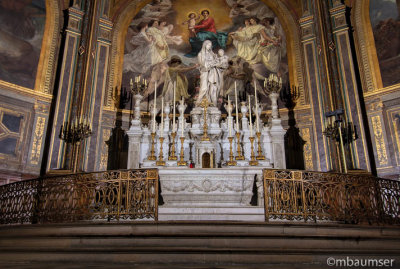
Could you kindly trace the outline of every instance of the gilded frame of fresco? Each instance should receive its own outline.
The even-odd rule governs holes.
[[[124,44],[128,28],[130,23],[135,16],[143,7],[151,2],[150,0],[133,0],[125,7],[124,7],[122,12],[118,14],[114,21],[114,26],[112,34],[112,43],[110,63],[110,68],[108,85],[106,90],[105,105],[105,109],[111,110],[115,109],[112,97],[114,89],[118,89],[121,87],[123,59],[124,55]],[[305,105],[304,92],[304,79],[303,71],[304,69],[301,52],[300,31],[297,21],[295,17],[285,4],[280,1],[268,0],[259,0],[266,4],[277,16],[281,23],[286,35],[287,41],[287,51],[289,70],[289,78],[292,86],[293,85],[299,86],[301,93],[301,98],[300,105]]]
[[[354,4],[354,12],[352,16],[353,23],[355,27],[355,40],[358,60],[360,64],[360,70],[364,91],[364,96],[367,97],[373,96],[377,94],[388,93],[398,90],[400,88],[400,84],[392,85],[384,88],[383,86],[380,68],[378,58],[376,51],[374,36],[370,20],[370,0],[356,0]]]
[[[394,117],[400,110],[398,105],[390,106],[385,108],[381,98],[383,96],[388,96],[400,90],[400,83],[385,87],[383,85],[381,72],[376,49],[374,36],[370,18],[370,0],[356,0],[353,5],[352,21],[355,28],[355,39],[357,56],[359,63],[359,67],[367,109],[373,143],[374,150],[378,173],[389,173],[387,174],[397,173],[395,169],[399,164],[399,154],[397,153],[400,146],[398,135],[397,123]],[[393,147],[393,152],[391,150],[391,144]],[[394,158],[390,158],[393,153]]]
[[[62,1],[58,1],[46,0],[46,18],[40,55],[38,63],[34,89],[28,88],[0,80],[0,86],[6,89],[17,92],[21,94],[35,97],[42,100],[50,100],[52,96],[52,91],[54,83],[54,77],[57,58],[57,50],[59,42],[59,36],[61,24],[61,12]]]

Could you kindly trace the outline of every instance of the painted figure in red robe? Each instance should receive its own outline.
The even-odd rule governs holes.
[[[192,58],[197,56],[201,49],[202,45],[205,40],[211,40],[213,49],[220,48],[225,49],[226,45],[227,37],[227,33],[217,31],[214,19],[210,15],[209,10],[203,10],[200,14],[204,17],[200,22],[189,29],[194,29],[196,33],[196,36],[188,38],[192,48],[191,52],[184,56]]]

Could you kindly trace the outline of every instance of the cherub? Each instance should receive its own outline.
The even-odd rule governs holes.
[[[223,49],[219,49],[218,52],[218,62],[217,67],[223,70],[227,69],[229,66],[229,57],[225,55],[225,53]]]
[[[225,53],[223,49],[219,49],[218,51],[218,55],[216,63],[216,66],[218,71],[219,77],[218,75],[220,86],[217,93],[217,97],[219,97],[221,95],[221,91],[223,94],[224,82],[224,72],[229,66],[229,58]]]
[[[196,37],[196,32],[194,28],[195,24],[196,26],[196,21],[200,19],[200,16],[197,16],[196,13],[192,12],[188,14],[188,17],[189,19],[181,24],[183,25],[187,24],[188,26],[189,33],[189,37]]]

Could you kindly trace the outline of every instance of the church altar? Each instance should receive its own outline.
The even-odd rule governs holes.
[[[263,201],[262,168],[285,168],[284,131],[277,113],[273,113],[274,117],[267,124],[263,124],[260,119],[261,107],[255,108],[256,116],[253,124],[251,113],[252,107],[242,102],[236,112],[236,123],[232,115],[233,105],[229,102],[225,107],[228,112],[227,118],[223,119],[221,111],[218,107],[210,105],[205,98],[199,106],[195,106],[190,112],[190,123],[184,115],[187,106],[182,99],[177,108],[179,112],[178,122],[175,122],[175,111],[171,116],[171,107],[169,103],[162,102],[161,112],[161,123],[156,122],[156,103],[151,111],[151,119],[146,125],[141,123],[140,108],[142,97],[138,93],[135,97],[135,113],[128,134],[129,138],[128,169],[157,167],[159,171],[161,196],[164,203],[160,208],[160,220],[251,220],[258,221],[263,219]],[[257,101],[254,105],[258,107]]]
[[[203,107],[194,107],[190,113],[191,122],[187,122],[184,113],[186,106],[182,100],[178,106],[179,115],[177,124],[171,123],[171,108],[168,103],[164,106],[161,123],[155,122],[155,111],[151,110],[151,119],[147,125],[142,124],[140,116],[140,107],[141,95],[135,95],[135,116],[127,133],[129,137],[128,169],[155,167],[164,167],[187,168],[191,166],[198,168],[222,168],[243,167],[285,168],[284,130],[280,118],[271,118],[268,124],[263,124],[260,119],[261,108],[257,109],[258,115],[254,123],[250,122],[247,116],[249,111],[245,102],[240,103],[240,112],[235,122],[230,112],[224,121],[220,110],[215,106]],[[259,128],[257,132],[253,131],[253,125]]]
[[[188,169],[170,168],[159,168],[161,197],[162,197],[164,204],[159,207],[159,220],[226,220],[263,221],[264,217],[262,175],[262,168],[242,167],[218,168],[204,169],[200,168]]]

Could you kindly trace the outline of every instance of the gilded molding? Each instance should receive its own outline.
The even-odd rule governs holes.
[[[394,152],[396,160],[396,165],[400,167],[400,107],[398,106],[387,110],[387,119],[389,123],[390,135],[391,138],[393,142],[394,148]]]
[[[389,94],[400,91],[400,84],[396,84],[396,85],[391,86],[381,89],[376,89],[372,91],[364,93],[364,96],[366,100],[372,99],[377,97],[381,97],[383,95]]]
[[[46,122],[46,118],[44,117],[37,117],[36,124],[34,129],[33,138],[32,148],[30,156],[30,163],[34,165],[38,165],[41,159],[41,153],[43,138],[44,130]]]
[[[382,101],[379,100],[379,101],[368,104],[367,107],[368,112],[372,113],[373,112],[380,112],[382,111],[384,106]]]
[[[118,89],[121,87],[124,45],[127,30],[131,21],[138,12],[147,4],[151,2],[150,0],[145,0],[141,1],[138,0],[132,1],[125,7],[121,8],[122,11],[114,17],[114,22],[115,26],[112,33],[112,43],[109,78],[105,101],[105,106],[110,107],[114,106],[112,98],[113,91]],[[289,79],[292,85],[298,86],[303,94],[301,95],[299,104],[305,104],[304,75],[303,77],[304,64],[302,60],[300,34],[299,26],[295,17],[282,1],[262,0],[278,17],[285,32],[287,39],[287,51],[289,70]]]
[[[304,158],[305,170],[314,170],[313,159],[313,153],[312,149],[310,132],[310,128],[303,128],[299,130],[302,138],[305,142],[303,150],[304,154]]]
[[[40,92],[36,91],[32,91],[32,89],[31,89],[17,85],[4,81],[0,80],[0,86],[2,90],[6,90],[10,91],[15,92],[24,96],[31,97],[32,97],[38,100],[44,101],[51,102],[53,96],[50,94]]]
[[[49,109],[49,104],[39,103],[41,102],[36,102],[34,105],[34,109],[35,113],[39,113],[41,114],[48,115],[49,111],[50,107]]]
[[[43,93],[48,94],[52,94],[52,89],[54,82],[54,73],[56,65],[57,59],[57,49],[59,41],[60,36],[61,24],[61,16],[60,12],[61,8],[59,1],[47,0],[46,3],[46,20],[44,33],[43,38],[36,79],[34,91]]]
[[[379,116],[373,116],[372,118],[371,116],[372,127],[374,135],[375,144],[377,157],[378,163],[379,161],[379,166],[383,166],[388,165],[389,161],[388,159],[386,146],[382,128],[381,117]]]
[[[56,58],[57,54],[57,49],[59,41],[60,35],[59,35],[61,27],[61,18],[60,11],[61,9],[59,1],[47,0],[46,3],[46,16],[45,27],[43,35],[41,50],[38,63],[34,89],[24,87],[1,80],[0,81],[0,86],[4,86],[6,88],[24,95],[27,95],[37,97],[41,99],[51,99],[52,89],[54,81],[54,73],[57,60]]]
[[[356,0],[355,3],[354,13],[352,17],[354,22],[353,24],[355,28],[354,34],[355,38],[357,55],[364,92],[371,92],[383,88],[382,79],[381,80],[380,69],[375,44],[372,28],[369,16],[369,4],[370,0]]]
[[[99,40],[107,41],[107,43],[111,44],[111,33],[113,25],[113,23],[107,19],[101,18],[99,20],[99,30],[98,40],[101,41]]]
[[[108,158],[108,146],[106,142],[107,141],[110,139],[111,134],[111,130],[109,129],[103,129],[102,142],[102,146],[100,159],[99,170],[102,171],[107,170]]]

